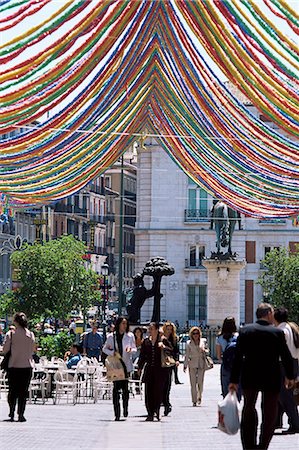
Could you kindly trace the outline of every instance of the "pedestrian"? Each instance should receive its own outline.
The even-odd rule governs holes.
[[[51,335],[55,332],[54,331],[52,327],[49,323],[45,323],[44,326],[44,330],[43,332],[45,336],[50,335]]]
[[[179,363],[179,356],[178,339],[176,333],[176,328],[174,323],[168,321],[163,324],[163,333],[166,338],[170,343],[172,347],[172,355],[176,363],[175,365],[165,369],[169,373],[166,379],[166,383],[164,388],[163,399],[164,411],[164,415],[167,416],[171,412],[172,408],[170,401],[170,394],[172,378],[172,373],[175,373],[174,369],[178,367]],[[176,381],[175,379],[175,383],[178,384]]]
[[[129,390],[128,383],[128,379],[133,368],[132,356],[136,351],[135,339],[133,333],[129,331],[129,323],[127,319],[123,317],[119,317],[115,324],[115,331],[107,336],[107,339],[103,348],[103,352],[108,355],[115,355],[121,360],[125,373],[125,380],[113,381],[113,403],[115,416],[115,420],[119,422],[121,413],[120,402],[120,392],[122,392],[123,410],[123,417],[128,417]]]
[[[163,397],[163,391],[168,374],[167,368],[162,367],[161,359],[163,350],[173,351],[171,345],[167,339],[159,331],[159,322],[151,322],[148,328],[149,337],[145,338],[142,344],[138,364],[138,369],[139,377],[144,368],[142,379],[145,385],[145,403],[147,411],[147,416],[146,421],[154,421],[155,416],[159,422],[160,420],[160,407]]]
[[[4,341],[5,335],[3,331],[3,329],[1,325],[0,326],[0,346],[2,346]]]
[[[75,335],[76,333],[76,324],[74,319],[72,319],[69,325],[69,334],[71,335]]]
[[[9,360],[7,376],[8,376],[8,393],[9,415],[10,421],[14,421],[14,417],[16,405],[17,403],[18,422],[25,422],[26,420],[24,416],[26,405],[26,401],[28,394],[28,390],[32,374],[32,369],[34,365],[32,356],[34,352],[35,344],[35,336],[27,327],[27,317],[23,312],[15,313],[14,320],[15,329],[7,332],[5,339],[3,349],[4,354],[11,352]]]
[[[282,418],[284,411],[288,417],[289,429],[282,431],[282,434],[292,434],[299,433],[299,420],[298,409],[294,399],[293,390],[287,389],[282,381],[279,398],[279,409],[278,420],[276,424],[276,427],[282,428]],[[275,308],[274,315],[274,320],[275,326],[283,331],[285,335],[286,342],[292,356],[295,375],[295,380],[299,374],[298,370],[299,350],[295,345],[292,329],[288,322],[288,310],[283,307]],[[285,371],[282,363],[280,363],[283,381],[285,377]]]
[[[230,390],[237,392],[240,379],[244,400],[241,422],[241,437],[243,449],[251,450],[256,448],[267,449],[274,433],[278,409],[278,402],[281,383],[280,357],[286,373],[286,385],[291,388],[294,384],[293,360],[286,343],[284,334],[282,330],[273,326],[274,316],[274,309],[269,303],[262,303],[257,306],[256,315],[257,319],[256,323],[247,325],[241,328],[237,341],[236,352],[231,375]],[[258,418],[255,406],[259,392],[261,392],[262,421],[258,446],[256,441],[257,437]]]
[[[220,372],[221,386],[221,391],[223,398],[227,395],[229,390],[228,387],[229,386],[232,367],[233,361],[235,354],[236,345],[238,334],[236,325],[234,317],[229,316],[224,319],[221,330],[219,334],[216,339],[216,352],[217,358],[221,364]],[[238,394],[237,392],[239,402],[241,398],[241,388],[239,384]]]
[[[83,343],[83,354],[88,356],[90,358],[94,357],[99,361],[103,346],[103,338],[99,331],[98,330],[98,323],[96,320],[92,320],[94,321],[91,321],[91,331],[87,332],[84,336]]]
[[[143,330],[141,327],[137,326],[133,331],[134,336],[135,340],[136,349],[137,349],[136,353],[135,353],[133,358],[133,362],[137,361],[137,360],[139,357],[142,343],[144,339],[143,338]]]
[[[209,353],[209,350],[207,346],[207,340],[204,338],[202,338],[202,333],[200,327],[195,326],[190,329],[189,335],[190,339],[186,345],[186,350],[184,362],[184,372],[186,372],[188,366],[190,379],[192,403],[194,407],[201,404],[202,398],[203,387],[205,370],[206,365],[205,362],[207,353]]]

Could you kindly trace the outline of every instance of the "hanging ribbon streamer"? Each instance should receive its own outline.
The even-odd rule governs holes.
[[[143,148],[147,136],[153,137],[192,180],[212,194],[221,196],[233,207],[246,214],[258,217],[288,217],[299,213],[298,99],[298,51],[291,38],[281,33],[264,12],[252,0],[232,1],[213,0],[197,1],[170,0],[151,2],[146,0],[86,1],[73,0],[61,4],[44,19],[20,35],[16,33],[0,46],[0,104],[0,181],[1,191],[15,207],[48,203],[72,195],[113,164],[130,144],[139,139]],[[1,18],[0,29],[13,31],[21,22],[47,10],[48,0],[39,1],[15,2],[13,11],[8,3],[0,3]],[[284,2],[264,0],[264,5],[278,14],[294,32],[297,26]],[[201,46],[213,61],[217,63],[232,84],[222,82],[202,53]],[[240,98],[240,93],[244,93],[244,100],[260,110],[262,121]]]

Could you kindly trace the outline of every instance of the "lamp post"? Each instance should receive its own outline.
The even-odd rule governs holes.
[[[107,289],[107,280],[109,272],[109,265],[106,263],[104,263],[101,268],[101,273],[103,277],[103,293],[102,312],[102,320],[103,332],[103,336],[104,342],[106,339],[106,314],[107,298],[108,294]]]

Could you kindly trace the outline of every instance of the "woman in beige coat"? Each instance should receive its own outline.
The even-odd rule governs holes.
[[[191,394],[192,398],[193,406],[201,405],[205,368],[205,361],[206,355],[209,351],[207,347],[207,343],[205,338],[202,338],[202,334],[199,327],[192,327],[189,332],[190,339],[187,343],[186,347],[186,351],[184,363],[184,373],[188,366],[191,388]]]

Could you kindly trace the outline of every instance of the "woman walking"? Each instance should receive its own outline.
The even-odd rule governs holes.
[[[229,387],[231,373],[235,350],[238,334],[236,325],[234,317],[229,316],[225,318],[223,322],[221,331],[216,340],[216,352],[217,358],[221,363],[220,373],[221,383],[221,388],[223,399],[228,393],[228,385]],[[239,401],[241,397],[241,389],[239,383],[239,389],[237,394]]]
[[[32,356],[34,352],[35,336],[27,327],[27,319],[25,314],[21,312],[15,314],[14,321],[15,329],[7,332],[3,348],[4,354],[11,352],[8,367],[8,382],[9,388],[8,395],[9,413],[10,421],[14,421],[14,417],[16,405],[17,403],[18,422],[25,422],[26,420],[24,416],[26,405],[26,401],[28,394],[28,390],[32,374],[32,369],[34,364]]]
[[[141,327],[137,326],[133,331],[134,337],[135,338],[136,352],[133,357],[133,362],[134,362],[139,358],[141,347],[143,340],[143,331]]]
[[[176,329],[175,325],[171,322],[165,322],[163,326],[163,331],[164,335],[171,345],[173,349],[172,355],[177,365],[164,369],[168,372],[164,389],[163,395],[164,415],[166,416],[172,411],[172,406],[170,402],[170,394],[172,378],[172,373],[179,364],[179,356],[178,339],[176,333]]]
[[[203,386],[206,363],[206,354],[210,351],[207,347],[207,343],[206,339],[202,337],[201,329],[195,326],[190,329],[189,335],[190,339],[187,343],[186,347],[186,351],[184,363],[184,373],[188,367],[190,380],[192,401],[194,407],[201,404],[202,398]]]
[[[128,417],[128,408],[129,396],[128,379],[129,375],[133,370],[132,354],[136,352],[136,348],[134,335],[129,330],[129,324],[127,319],[123,317],[119,317],[116,322],[115,327],[115,331],[107,336],[107,339],[103,348],[103,352],[108,355],[114,355],[119,357],[123,365],[125,373],[125,380],[113,381],[113,403],[115,416],[115,420],[119,422],[121,413],[120,402],[120,393],[122,390],[123,412],[123,416]]]
[[[153,421],[155,415],[158,421],[160,421],[160,407],[163,397],[163,389],[165,385],[169,369],[162,367],[161,361],[162,355],[162,351],[166,350],[171,353],[172,347],[166,338],[159,333],[159,323],[155,322],[151,322],[148,329],[149,337],[144,340],[142,344],[138,365],[139,375],[144,367],[143,381],[145,384],[145,402],[148,415],[147,416],[146,421]]]

